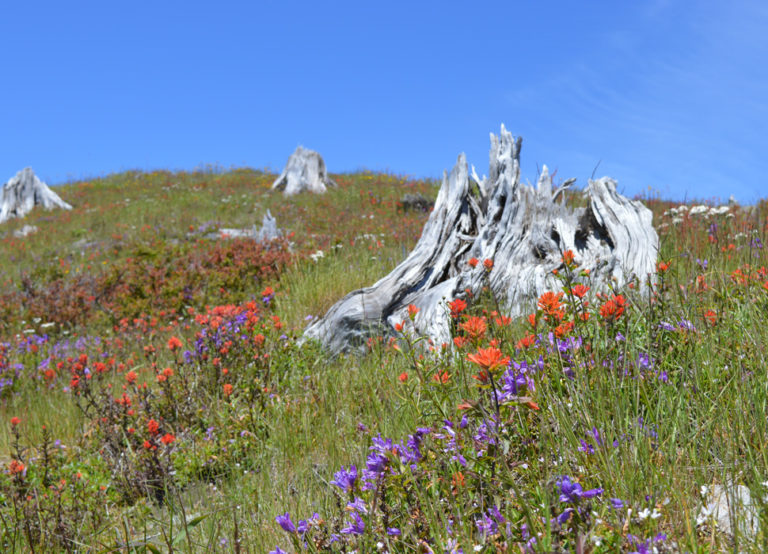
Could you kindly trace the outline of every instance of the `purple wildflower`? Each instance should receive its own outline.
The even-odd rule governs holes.
[[[330,483],[337,486],[343,490],[348,491],[353,489],[358,476],[356,465],[351,465],[347,471],[342,464],[341,470],[334,474],[334,480]]]
[[[363,513],[367,513],[367,509],[363,500],[359,497],[355,497],[354,501],[347,504],[347,509],[353,511]]]
[[[495,520],[491,518],[486,514],[476,521],[476,525],[478,530],[482,535],[487,536],[495,535],[498,531],[498,525]]]
[[[282,527],[282,529],[289,533],[296,533],[297,529],[291,520],[288,512],[281,516],[277,516],[276,519],[277,523]]]
[[[574,508],[567,508],[559,515],[558,515],[556,519],[559,524],[562,525],[567,522],[570,518],[571,514],[574,512]]]
[[[355,535],[359,535],[363,534],[365,527],[364,522],[360,516],[356,511],[353,511],[352,514],[353,521],[346,527],[340,531],[342,534]]]
[[[590,498],[602,494],[603,490],[602,488],[597,488],[584,491],[580,484],[571,480],[569,476],[563,476],[557,481],[557,485],[559,488],[561,493],[559,499],[562,502],[567,502],[576,504],[583,498]]]

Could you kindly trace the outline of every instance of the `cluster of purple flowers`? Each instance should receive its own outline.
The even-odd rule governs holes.
[[[601,495],[605,490],[601,488],[597,488],[586,490],[579,483],[572,480],[569,476],[565,475],[558,479],[556,483],[557,490],[559,493],[559,502],[569,504],[562,513],[556,517],[556,521],[561,525],[566,524],[573,513],[580,513],[583,508],[581,501]]]

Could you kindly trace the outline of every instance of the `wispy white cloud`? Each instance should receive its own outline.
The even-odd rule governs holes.
[[[620,171],[639,188],[649,185],[667,186],[693,197],[735,194],[755,198],[757,192],[750,178],[768,172],[768,165],[763,154],[767,145],[763,130],[768,127],[768,34],[768,7],[758,2],[701,3],[699,9],[681,13],[677,4],[659,1],[644,5],[638,14],[639,20],[609,30],[595,40],[611,54],[602,58],[598,53],[574,62],[547,82],[514,91],[507,99],[554,113],[554,132],[572,137],[578,148],[567,148],[574,163],[585,163],[596,155],[604,159],[604,165]]]

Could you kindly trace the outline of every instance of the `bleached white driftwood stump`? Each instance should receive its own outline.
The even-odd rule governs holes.
[[[417,334],[430,337],[437,345],[450,341],[450,318],[447,303],[456,298],[465,298],[467,289],[475,296],[487,282],[509,315],[520,315],[544,292],[561,290],[561,283],[551,272],[562,267],[562,253],[571,249],[581,269],[590,269],[594,290],[620,287],[636,276],[644,285],[654,278],[659,239],[652,225],[652,214],[641,202],[630,200],[616,192],[616,182],[608,177],[590,181],[586,191],[589,202],[587,208],[573,208],[565,205],[563,192],[576,180],[571,178],[555,190],[545,165],[535,188],[521,183],[519,161],[521,138],[514,139],[502,124],[500,136],[491,135],[489,177],[480,180],[474,172],[470,181],[465,155],[460,155],[450,175],[445,175],[432,212],[414,249],[391,273],[369,287],[350,292],[304,331],[305,337],[318,339],[333,354],[360,348],[373,336],[394,336],[394,324],[405,321],[408,326],[407,306],[412,303],[421,309],[412,325]],[[480,260],[491,259],[495,263],[486,278],[482,262],[473,269],[467,262],[473,257]]]
[[[325,163],[319,153],[299,146],[289,158],[284,170],[272,185],[271,190],[282,190],[285,197],[305,191],[316,193],[324,193],[328,187],[336,187],[337,185],[328,175]]]
[[[36,206],[41,206],[47,210],[57,208],[71,210],[72,206],[65,202],[42,181],[36,176],[32,168],[28,167],[19,172],[4,185],[0,191],[0,224],[12,218],[22,218]]]

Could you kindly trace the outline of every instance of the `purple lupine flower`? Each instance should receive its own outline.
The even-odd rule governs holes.
[[[692,322],[686,319],[681,319],[679,323],[679,327],[681,331],[686,331],[695,332],[697,331],[695,327]]]
[[[675,327],[671,324],[667,322],[660,322],[659,324],[659,328],[660,328],[667,331],[674,331]]]
[[[570,518],[571,514],[574,512],[574,508],[566,508],[562,513],[558,515],[556,519],[559,524],[562,525],[567,522]]]
[[[349,502],[346,507],[348,510],[355,511],[365,514],[367,513],[367,509],[364,501],[359,497],[355,497],[355,499],[353,502]]]
[[[387,534],[391,536],[399,536],[402,534],[399,528],[391,527],[386,529]]]
[[[393,444],[391,439],[383,439],[380,435],[372,438],[373,445],[369,449],[372,451],[366,459],[366,468],[363,472],[363,478],[366,483],[362,486],[363,490],[369,490],[375,488],[375,482],[381,477],[389,462],[389,460],[386,454],[392,450]]]
[[[348,526],[340,531],[342,534],[355,535],[362,535],[364,531],[365,527],[365,523],[357,512],[352,512],[352,517],[354,521],[349,524]]]
[[[297,529],[298,533],[303,535],[304,534],[308,531],[309,527],[309,523],[305,520],[299,520],[298,524],[297,525]]]
[[[598,447],[603,445],[603,443],[601,439],[600,434],[597,428],[595,427],[594,426],[590,432],[590,434],[595,441]]]
[[[420,461],[422,457],[420,447],[424,436],[431,433],[431,428],[422,427],[417,429],[415,433],[409,436],[406,448],[398,449],[404,462],[409,463]]]
[[[489,445],[496,445],[496,440],[491,436],[496,434],[496,423],[491,419],[483,420],[483,421],[478,427],[477,431],[473,438],[480,443],[485,443]]]
[[[386,466],[388,462],[388,458],[384,455],[378,452],[374,452],[369,455],[366,460],[366,470],[363,472],[378,474],[382,473]]]
[[[617,498],[611,498],[610,501],[613,508],[618,510],[623,508],[625,504],[624,503],[621,499]]]
[[[276,547],[275,550],[270,551],[269,554],[288,554],[287,552],[283,550],[279,547]]]
[[[468,466],[467,465],[467,461],[465,457],[459,453],[455,455],[450,458],[450,461],[457,461],[464,467]]]
[[[342,464],[341,470],[334,474],[334,480],[330,483],[337,486],[343,490],[348,491],[353,489],[358,476],[356,465],[351,465],[347,471]]]
[[[501,381],[501,389],[498,394],[498,399],[500,403],[510,400],[510,397],[515,397],[523,390],[527,389],[531,380],[525,375],[521,373],[517,374],[512,370],[507,370],[503,375]]]
[[[479,533],[485,536],[490,536],[496,534],[498,531],[498,525],[495,520],[491,518],[485,513],[480,519],[476,521],[476,525]]]
[[[507,521],[501,513],[497,506],[496,505],[492,505],[490,509],[488,511],[499,524],[503,524]]]
[[[573,482],[569,476],[563,476],[556,482],[561,494],[559,498],[560,502],[567,502],[576,504],[583,498],[590,498],[602,494],[603,489],[601,488],[592,489],[585,491],[578,482]]]
[[[582,445],[578,447],[578,450],[587,454],[593,454],[595,453],[595,449],[593,445],[589,443],[587,443],[584,439],[580,439],[580,444]]]
[[[289,533],[296,533],[297,529],[291,520],[288,511],[283,515],[275,517],[277,522],[282,528],[282,529]]]

